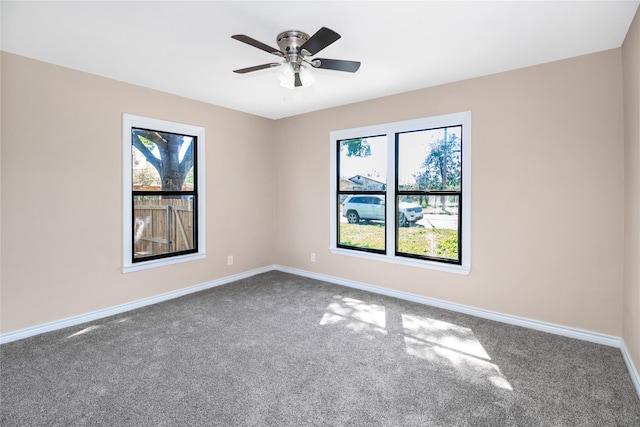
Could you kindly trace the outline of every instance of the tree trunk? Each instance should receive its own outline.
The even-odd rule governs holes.
[[[185,151],[182,161],[180,161],[180,154],[182,147],[185,142],[185,136],[169,133],[141,130],[135,130],[134,133],[133,145],[142,153],[151,165],[157,170],[160,177],[163,191],[181,191],[187,175],[194,164],[194,150],[195,140],[191,139],[189,147]],[[157,158],[153,153],[153,149],[147,148],[137,136],[141,136],[156,145],[161,158]]]
[[[160,175],[162,179],[162,191],[180,191],[186,175],[182,175],[179,158],[179,154],[182,143],[182,137],[178,135],[168,134],[166,138],[167,144],[163,147],[159,147],[161,154],[161,170]]]

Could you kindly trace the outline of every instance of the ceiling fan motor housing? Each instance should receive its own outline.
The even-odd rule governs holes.
[[[308,34],[304,32],[296,30],[291,30],[280,33],[277,37],[277,43],[280,50],[285,56],[294,66],[295,69],[301,65],[303,55],[300,49],[309,38]]]

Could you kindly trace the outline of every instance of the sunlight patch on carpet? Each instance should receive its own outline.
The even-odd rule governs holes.
[[[472,330],[468,328],[462,327],[446,322],[418,316],[402,314],[402,319],[403,327],[406,335],[417,339],[421,341],[434,344],[468,355],[488,360],[491,359],[481,344],[475,337]]]
[[[334,296],[334,301],[329,304],[323,317],[320,322],[320,325],[340,325],[354,332],[372,332],[386,334],[386,317],[384,305],[370,304],[356,299],[338,296]]]
[[[491,358],[473,333],[471,329],[445,322],[428,318],[403,314],[402,317],[405,334],[404,340],[407,353],[425,360],[448,367],[454,367],[459,375],[469,382],[479,384],[488,382],[496,387],[510,391],[514,389],[496,364],[490,362]]]

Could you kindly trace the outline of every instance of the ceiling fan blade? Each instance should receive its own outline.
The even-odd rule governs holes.
[[[322,27],[301,46],[299,50],[306,50],[310,55],[314,55],[336,41],[342,37],[339,34],[332,30],[326,27]]]
[[[239,34],[231,36],[234,39],[242,42],[262,50],[275,55],[279,56],[283,56],[279,49],[272,47],[254,39],[246,35]]]
[[[316,58],[312,61],[312,65],[316,68],[334,70],[348,72],[356,72],[360,67],[361,63],[356,61],[352,61],[332,59],[320,58]],[[314,65],[319,62],[319,65]]]
[[[296,72],[295,75],[295,87],[300,87],[302,86],[302,82],[300,78],[299,72]]]
[[[255,66],[239,69],[233,71],[233,72],[241,74],[245,74],[246,73],[274,67],[282,65],[278,63],[269,63],[267,64],[263,64]]]

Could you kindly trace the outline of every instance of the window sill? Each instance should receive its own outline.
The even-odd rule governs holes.
[[[417,259],[400,257],[392,255],[387,255],[337,248],[330,249],[331,253],[338,255],[343,255],[390,263],[416,267],[465,275],[469,274],[470,270],[470,266],[449,264]]]
[[[127,273],[144,270],[191,261],[202,259],[206,258],[206,253],[194,253],[196,254],[191,254],[173,257],[147,261],[142,262],[138,263],[130,263],[123,266],[123,273]]]

